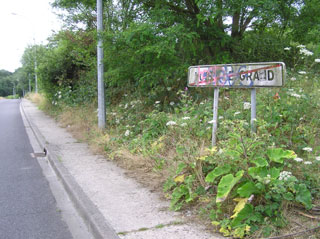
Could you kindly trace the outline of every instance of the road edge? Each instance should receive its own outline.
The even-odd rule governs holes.
[[[23,101],[27,99],[23,99],[20,103],[20,108],[32,131],[37,141],[42,149],[46,149],[47,155],[46,155],[50,164],[57,176],[61,181],[64,188],[73,204],[75,208],[94,237],[95,238],[120,239],[115,230],[84,192],[82,189],[72,176],[64,166],[59,160],[58,154],[59,150],[55,147],[53,145],[49,145],[46,141],[40,130],[38,128],[29,118],[27,114],[24,109]]]

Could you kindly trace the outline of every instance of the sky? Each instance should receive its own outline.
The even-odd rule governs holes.
[[[62,23],[54,13],[54,9],[49,5],[54,0],[1,0],[0,3],[0,69],[6,70],[12,72],[14,72],[17,68],[21,67],[21,58],[25,49],[28,45],[39,44],[47,44],[47,38],[52,35],[53,31],[57,31],[61,29]]]

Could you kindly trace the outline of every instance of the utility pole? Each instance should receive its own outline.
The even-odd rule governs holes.
[[[27,89],[29,89],[29,93],[31,93],[31,83],[30,74],[28,74],[28,82],[29,86],[28,84],[29,88]]]
[[[37,63],[35,59],[35,70],[34,68],[35,74],[35,93],[38,93],[38,85],[37,82],[38,84],[37,75]]]
[[[104,74],[103,55],[103,42],[102,38],[103,24],[103,9],[102,0],[97,0],[97,32],[98,36],[97,51],[97,61],[98,89],[98,126],[100,129],[104,129],[106,124],[106,113],[105,100],[104,85],[103,72]]]

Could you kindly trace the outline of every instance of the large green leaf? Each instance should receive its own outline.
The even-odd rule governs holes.
[[[212,171],[206,176],[205,181],[209,183],[213,183],[216,178],[222,175],[229,173],[231,169],[231,166],[228,164],[224,164],[226,165],[216,167],[213,171]]]
[[[248,174],[252,177],[258,180],[261,180],[268,176],[268,171],[267,167],[250,167],[248,170]]]
[[[258,167],[264,167],[269,165],[267,160],[263,158],[258,158],[250,161],[253,163]]]
[[[274,162],[283,164],[284,161],[282,160],[292,158],[296,158],[297,156],[294,151],[290,150],[284,150],[281,148],[272,148],[267,150],[267,154],[270,160]]]
[[[226,175],[222,177],[218,185],[217,196],[216,201],[217,203],[222,202],[227,198],[230,192],[234,186],[242,177],[244,173],[244,171],[242,170],[238,172],[235,177],[231,174]]]
[[[259,190],[252,181],[249,181],[237,189],[237,192],[241,197],[246,198],[250,197],[253,194],[259,192]]]
[[[312,197],[310,192],[307,188],[305,184],[300,184],[295,186],[296,192],[296,201],[297,201],[303,204],[308,210],[312,208]]]

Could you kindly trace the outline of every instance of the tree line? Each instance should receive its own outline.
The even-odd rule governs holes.
[[[319,42],[320,38],[320,0],[219,0],[215,1],[203,0],[104,0],[104,30],[102,34],[104,42],[104,58],[105,70],[104,79],[108,90],[106,94],[111,101],[129,92],[136,92],[153,100],[170,96],[174,91],[186,86],[187,68],[192,65],[249,62],[284,61],[289,68],[298,70],[303,67],[298,46],[303,44],[314,53],[313,58],[320,54]],[[42,92],[51,100],[58,90],[71,89],[70,103],[79,103],[96,98],[96,0],[55,0],[52,5],[57,9],[64,10],[61,17],[64,21],[64,27],[49,38],[48,44],[28,46],[22,58],[22,68],[18,69],[20,93],[25,89],[29,89],[29,79],[33,79],[37,73]],[[33,88],[34,81],[30,84]]]

